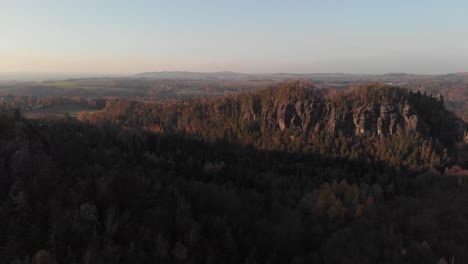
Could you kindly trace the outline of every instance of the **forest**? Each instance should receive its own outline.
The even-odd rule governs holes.
[[[108,98],[102,110],[54,119],[27,119],[14,107],[2,110],[0,117],[0,254],[3,263],[323,263],[468,263],[468,186],[466,124],[460,117],[445,109],[444,98],[403,88],[373,83],[343,91],[320,89],[309,83],[293,81],[256,91],[215,97],[158,103],[122,98]]]

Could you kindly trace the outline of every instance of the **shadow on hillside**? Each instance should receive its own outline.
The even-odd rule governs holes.
[[[206,263],[208,259],[218,263],[240,263],[247,262],[268,263],[340,263],[367,259],[370,264],[389,259],[391,263],[414,263],[425,251],[430,264],[442,256],[468,259],[461,247],[451,247],[454,243],[463,244],[466,239],[455,235],[455,231],[466,233],[461,226],[468,222],[465,216],[453,217],[458,212],[465,212],[463,205],[465,186],[431,172],[411,172],[379,162],[325,158],[314,154],[262,151],[227,142],[210,143],[177,135],[164,135],[128,129],[120,129],[111,125],[93,126],[70,119],[47,121],[38,120],[22,121],[12,128],[16,137],[4,138],[11,143],[2,145],[0,153],[9,166],[0,168],[4,173],[1,212],[6,216],[0,232],[6,234],[1,253],[7,259],[18,259],[45,247],[58,261],[72,263],[86,258],[93,259],[96,263],[179,262],[190,260],[194,263]],[[403,247],[407,255],[400,254]],[[426,243],[433,247],[429,252]]]

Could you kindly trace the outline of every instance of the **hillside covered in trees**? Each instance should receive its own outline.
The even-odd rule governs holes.
[[[56,120],[27,120],[17,113],[2,113],[0,120],[0,257],[7,263],[446,263],[466,263],[468,259],[468,209],[465,202],[468,198],[468,184],[463,163],[465,124],[445,109],[440,99],[402,89],[374,84],[335,94],[326,93],[308,84],[293,82],[270,89],[232,96],[159,104],[122,100],[110,100],[102,111]]]
[[[447,147],[453,146],[456,141],[462,141],[465,128],[464,123],[452,113],[446,111],[440,99],[401,89],[374,84],[331,95],[324,90],[315,89],[310,83],[292,82],[271,89],[245,94],[215,98],[185,101],[180,103],[158,104],[121,100],[108,101],[105,110],[89,115],[84,113],[79,116],[79,120],[93,124],[112,124],[121,128],[139,129],[156,133],[181,135],[186,137],[199,139],[209,142],[229,142],[261,150],[314,153],[331,158],[345,158],[349,159],[368,158],[377,159],[395,165],[402,163],[414,165],[429,165],[436,166],[447,161]]]

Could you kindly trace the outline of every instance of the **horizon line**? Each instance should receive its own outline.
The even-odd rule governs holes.
[[[451,72],[439,73],[425,73],[403,72],[393,71],[377,73],[355,72],[240,72],[227,70],[211,71],[201,71],[179,70],[146,70],[148,71],[132,72],[123,73],[117,72],[70,72],[36,71],[24,71],[26,72],[18,71],[0,71],[0,75],[5,75],[9,74],[14,75],[81,75],[102,75],[125,76],[131,76],[140,74],[157,73],[191,73],[212,74],[229,73],[233,74],[252,75],[277,75],[281,74],[302,75],[336,74],[351,75],[383,75],[396,74],[419,75],[442,75],[459,74],[468,73],[468,70],[464,71]]]

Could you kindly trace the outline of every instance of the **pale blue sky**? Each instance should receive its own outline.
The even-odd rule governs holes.
[[[379,0],[308,0],[271,1],[179,0],[162,1],[136,0],[129,1],[91,0],[0,0],[0,72],[66,72],[135,73],[145,71],[176,70],[201,71],[233,71],[254,73],[277,72],[297,72],[304,73],[327,72],[366,73],[407,72],[416,73],[443,73],[468,71],[468,1],[432,0],[421,1]]]

